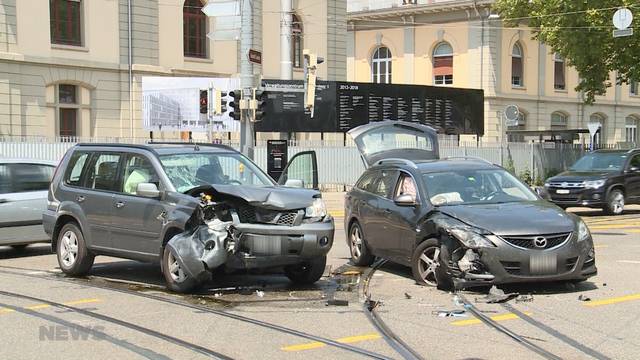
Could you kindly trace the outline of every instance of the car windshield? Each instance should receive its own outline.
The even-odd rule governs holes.
[[[444,172],[424,173],[423,175],[431,203],[435,206],[483,204],[494,204],[512,202],[534,201],[538,199],[530,189],[507,171],[500,169],[476,169],[474,170],[456,170]]]
[[[272,179],[253,163],[241,154],[231,153],[186,153],[184,154],[161,155],[160,160],[170,181],[179,192],[185,192],[199,186],[213,184],[237,185],[270,186],[274,185]]]
[[[580,159],[569,169],[573,171],[582,171],[586,172],[593,171],[620,171],[624,165],[627,157],[625,153],[596,153],[587,154]]]

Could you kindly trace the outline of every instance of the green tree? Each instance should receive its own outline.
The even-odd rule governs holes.
[[[617,72],[618,82],[627,84],[630,80],[640,81],[640,25],[640,0],[497,0],[494,7],[507,27],[520,25],[531,28],[534,38],[551,47],[554,52],[560,54],[565,60],[567,64],[574,67],[580,75],[580,81],[575,90],[584,92],[584,101],[589,104],[594,103],[594,96],[605,94],[607,87],[611,87],[610,72]],[[634,35],[627,37],[613,38],[612,33],[614,29],[612,18],[616,10],[626,6],[634,15]]]

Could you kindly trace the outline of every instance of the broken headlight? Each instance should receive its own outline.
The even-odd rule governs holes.
[[[449,233],[453,235],[457,239],[465,246],[472,249],[487,247],[495,247],[495,245],[488,239],[484,236],[478,233],[466,228],[454,228],[449,230]]]
[[[327,215],[326,205],[325,205],[324,201],[320,198],[315,198],[311,206],[307,207],[305,210],[305,216],[310,218],[323,217]]]
[[[584,222],[582,219],[578,220],[578,242],[583,241],[590,238],[591,236],[590,232],[587,226]]]

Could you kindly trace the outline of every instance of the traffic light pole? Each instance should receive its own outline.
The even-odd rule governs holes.
[[[258,87],[255,74],[260,72],[254,71],[254,64],[249,61],[248,53],[250,49],[261,51],[261,29],[255,29],[254,28],[254,18],[262,19],[262,0],[243,0],[241,12],[242,16],[241,23],[241,32],[239,58],[240,67],[241,87],[246,90]],[[250,112],[243,110],[240,122],[240,149],[243,154],[253,159],[254,147],[254,125],[252,121]],[[256,39],[258,44],[254,43],[254,37]],[[246,91],[247,95],[251,92]],[[257,30],[255,35],[254,30]]]

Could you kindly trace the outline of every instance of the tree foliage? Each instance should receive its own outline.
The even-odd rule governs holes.
[[[578,72],[581,79],[575,91],[583,91],[585,103],[593,103],[595,95],[603,95],[611,85],[610,72],[616,73],[618,82],[627,84],[631,80],[640,81],[640,16],[640,0],[498,0],[494,6],[506,26],[525,26],[531,28],[534,38],[551,47],[552,51],[561,55],[569,66],[573,66]],[[633,29],[634,35],[627,37],[613,38],[613,15],[619,7],[628,7],[634,15]]]

